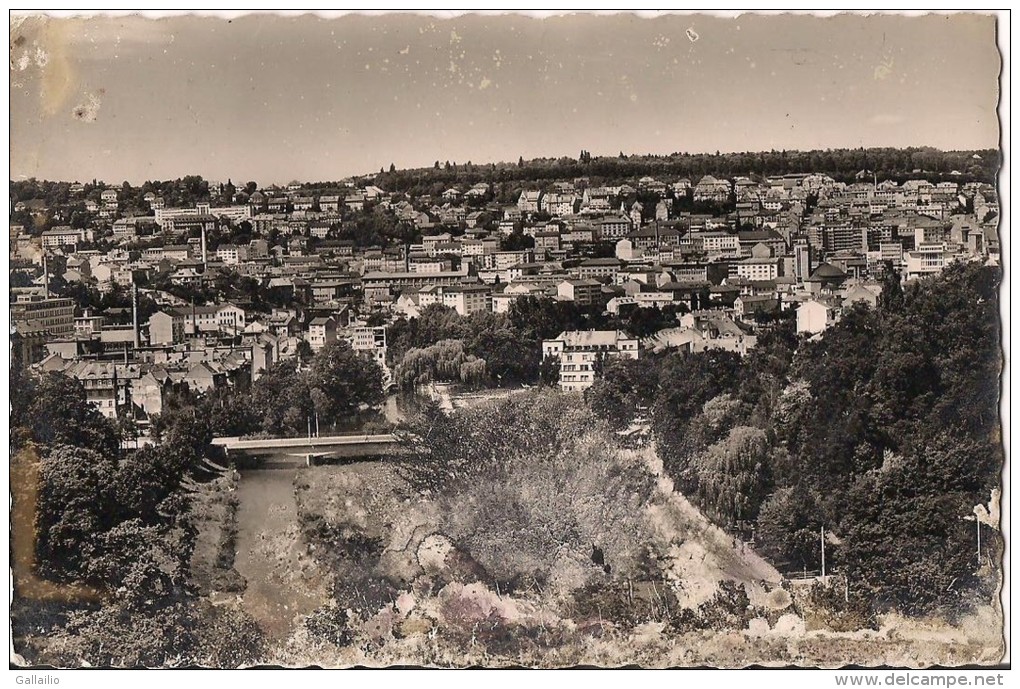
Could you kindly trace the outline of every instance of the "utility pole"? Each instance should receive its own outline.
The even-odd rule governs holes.
[[[139,324],[138,315],[138,288],[132,277],[132,308],[133,342],[134,349],[137,350],[140,346]]]

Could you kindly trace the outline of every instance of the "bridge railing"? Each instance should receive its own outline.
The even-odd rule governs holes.
[[[259,438],[221,437],[212,439],[212,444],[230,450],[280,449],[316,447],[372,445],[395,445],[399,443],[399,438],[393,434],[363,434],[319,436],[301,436],[286,438]]]
[[[349,430],[345,431],[333,431],[317,435],[293,436],[273,436],[257,434],[230,437],[231,440],[249,441],[258,440],[283,440],[314,439],[318,437],[324,438],[331,437],[345,437],[372,436],[391,435],[396,432],[396,427],[388,429],[382,429],[374,430],[370,432]]]

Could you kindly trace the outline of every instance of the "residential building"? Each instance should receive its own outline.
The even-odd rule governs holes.
[[[80,243],[85,241],[85,230],[72,229],[70,226],[61,226],[42,232],[42,244],[43,248],[75,247]]]
[[[328,344],[337,340],[337,325],[335,320],[331,317],[319,317],[312,319],[309,323],[307,333],[307,340],[312,350],[318,352]]]
[[[540,212],[541,208],[541,201],[543,192],[531,190],[523,190],[518,199],[517,206],[522,214],[532,214]]]
[[[491,310],[491,288],[486,285],[466,285],[462,286],[456,286],[440,287],[443,304],[456,310],[459,315],[468,316],[477,312],[487,312]]]
[[[557,294],[562,299],[575,302],[580,306],[589,306],[602,303],[602,292],[603,284],[593,279],[572,279],[560,282],[557,286]]]
[[[584,391],[592,386],[607,357],[624,357],[637,360],[639,356],[639,345],[638,340],[621,331],[564,331],[557,338],[543,341],[543,358],[552,357],[560,363],[559,386],[561,390],[571,392]]]
[[[64,337],[72,335],[75,329],[74,318],[74,300],[67,298],[50,298],[30,296],[26,298],[19,298],[10,304],[10,312],[11,322],[24,324],[24,329],[35,331],[44,331],[53,337]]]
[[[165,311],[159,311],[151,315],[148,322],[149,342],[151,346],[171,346],[184,341],[185,337],[185,323],[184,312],[178,309],[173,309]]]
[[[633,227],[631,218],[624,216],[607,216],[600,219],[595,220],[593,224],[597,236],[602,240],[614,240],[622,238],[631,232]]]
[[[956,260],[956,256],[951,252],[946,244],[941,242],[918,244],[914,250],[905,252],[905,280],[911,280],[918,279],[939,273],[950,263]]]
[[[810,299],[800,305],[797,309],[797,323],[796,330],[798,334],[817,334],[823,332],[839,319],[839,309],[835,302],[827,299]]]
[[[381,367],[385,367],[387,347],[386,342],[386,327],[380,326],[378,327],[359,327],[354,329],[351,338],[352,349],[366,354]]]
[[[221,261],[226,265],[237,265],[248,260],[249,254],[249,245],[220,244],[216,251],[216,258]]]
[[[603,278],[607,279],[611,282],[615,281],[616,275],[622,264],[621,260],[614,258],[602,258],[600,259],[589,259],[582,261],[578,269],[579,275],[582,279],[599,279]]]

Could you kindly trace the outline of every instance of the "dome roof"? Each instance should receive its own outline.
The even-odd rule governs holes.
[[[811,275],[811,279],[826,280],[831,280],[844,279],[847,277],[846,273],[831,264],[823,262]]]

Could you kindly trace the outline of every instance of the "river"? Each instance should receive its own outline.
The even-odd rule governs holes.
[[[238,499],[235,568],[246,580],[247,586],[241,597],[241,605],[259,624],[271,639],[284,640],[294,629],[301,618],[329,601],[329,576],[314,559],[300,529],[294,483],[299,473],[310,469],[294,466],[292,457],[267,458],[264,464],[276,468],[242,469],[237,492]],[[413,394],[401,393],[388,396],[383,406],[383,413],[388,421],[397,425],[421,404]],[[447,386],[438,386],[434,393],[444,408],[470,406],[486,399],[506,396],[514,391],[508,390],[451,396]],[[355,465],[316,466],[312,471],[345,472]]]
[[[328,601],[328,580],[309,553],[299,527],[293,480],[301,469],[243,470],[237,491],[238,500],[235,567],[248,583],[242,597],[242,607],[253,616],[269,637],[282,640],[293,630],[298,616],[306,615]]]

